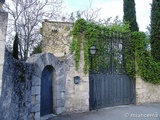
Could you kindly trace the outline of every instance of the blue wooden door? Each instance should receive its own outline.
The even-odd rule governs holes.
[[[51,68],[47,66],[46,66],[43,71],[41,77],[41,100],[40,115],[42,116],[47,115],[53,113],[53,101],[52,86],[53,75],[52,72],[52,68]]]

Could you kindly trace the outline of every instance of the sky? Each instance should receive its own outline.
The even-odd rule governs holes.
[[[89,6],[89,1],[92,1],[92,8],[96,9],[101,8],[99,18],[104,19],[102,18],[108,19],[106,18],[112,17],[113,19],[117,16],[119,16],[119,19],[122,20],[123,20],[123,0],[64,0],[64,4],[65,6],[64,11],[67,11],[67,13],[75,12],[79,10],[82,11],[88,8]],[[150,17],[151,5],[152,0],[135,0],[136,6],[136,13],[137,21],[139,26],[139,30],[142,31],[146,32],[147,31],[146,27],[150,24]]]

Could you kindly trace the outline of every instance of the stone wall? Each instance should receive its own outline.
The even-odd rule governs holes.
[[[0,7],[0,97],[1,95],[2,80],[2,75],[3,71],[4,57],[5,43],[4,44],[6,32],[7,26],[8,17],[8,13],[7,13],[2,10],[1,9]]]
[[[41,88],[41,77],[43,69],[48,65],[53,67],[55,71],[54,72],[54,78],[52,83],[53,89],[53,106],[54,114],[61,114],[63,113],[65,109],[66,89],[66,78],[64,62],[59,60],[53,55],[50,53],[45,53],[37,54],[28,59],[27,62],[22,62],[17,60],[13,58],[7,50],[6,49],[5,55],[5,59],[3,71],[2,92],[2,94],[0,98],[0,119],[5,120],[40,120],[40,110]]]
[[[142,80],[140,76],[137,76],[136,79],[136,96],[137,94],[136,98],[136,102],[137,104],[148,103],[156,102],[160,102],[160,85],[156,85],[151,83],[146,82],[143,80]]]
[[[64,59],[65,63],[66,71],[66,98],[65,111],[68,112],[81,112],[88,111],[89,109],[89,76],[88,74],[84,74],[83,69],[84,61],[83,57],[83,53],[81,53],[81,58],[79,64],[80,66],[77,72],[75,69],[75,67],[74,56],[70,54],[69,49],[70,43],[71,45],[72,37],[71,32],[73,28],[73,24],[72,23],[56,22],[49,21],[45,21],[43,24],[42,31],[42,37],[43,35],[42,43],[42,47],[44,52],[50,52],[54,54],[56,56]],[[80,83],[78,84],[74,84],[74,78],[75,76],[79,76],[80,78]]]
[[[66,112],[82,112],[89,111],[89,76],[88,74],[84,74],[83,69],[84,62],[83,59],[83,53],[81,53],[81,57],[80,64],[78,71],[75,70],[75,67],[74,56],[69,54],[67,55],[66,56],[65,65],[66,63],[66,103],[65,107]],[[79,76],[80,78],[80,83],[78,84],[74,84],[74,78],[75,76]]]
[[[5,54],[5,58],[3,74],[2,89],[2,93],[0,99],[0,119],[5,120],[28,120],[31,106],[31,83],[31,79],[33,68],[34,67],[30,64],[23,63],[19,61],[14,59],[6,50]]]

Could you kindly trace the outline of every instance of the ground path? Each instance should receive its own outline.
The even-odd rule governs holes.
[[[48,120],[160,120],[160,103],[153,103],[151,104],[146,104],[134,106],[135,105],[127,105],[114,107],[110,107],[97,110],[99,111],[94,110],[89,112],[83,113],[79,113],[64,115],[54,117],[51,119]]]

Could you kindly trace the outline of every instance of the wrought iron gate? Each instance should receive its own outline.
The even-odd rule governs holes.
[[[128,104],[134,104],[135,102],[135,81],[134,79],[130,79],[126,73],[124,56],[125,56],[124,52],[125,46],[129,44],[128,40],[130,36],[124,38],[120,37],[119,33],[113,33],[115,34],[111,36],[113,37],[106,37],[106,40],[100,41],[95,45],[98,50],[95,55],[96,56],[90,56],[91,60],[90,71],[89,79],[90,83],[89,82],[90,88],[90,96],[89,100],[90,104],[90,110],[97,109],[105,107],[112,106]],[[134,59],[135,58],[131,59],[134,60]]]

